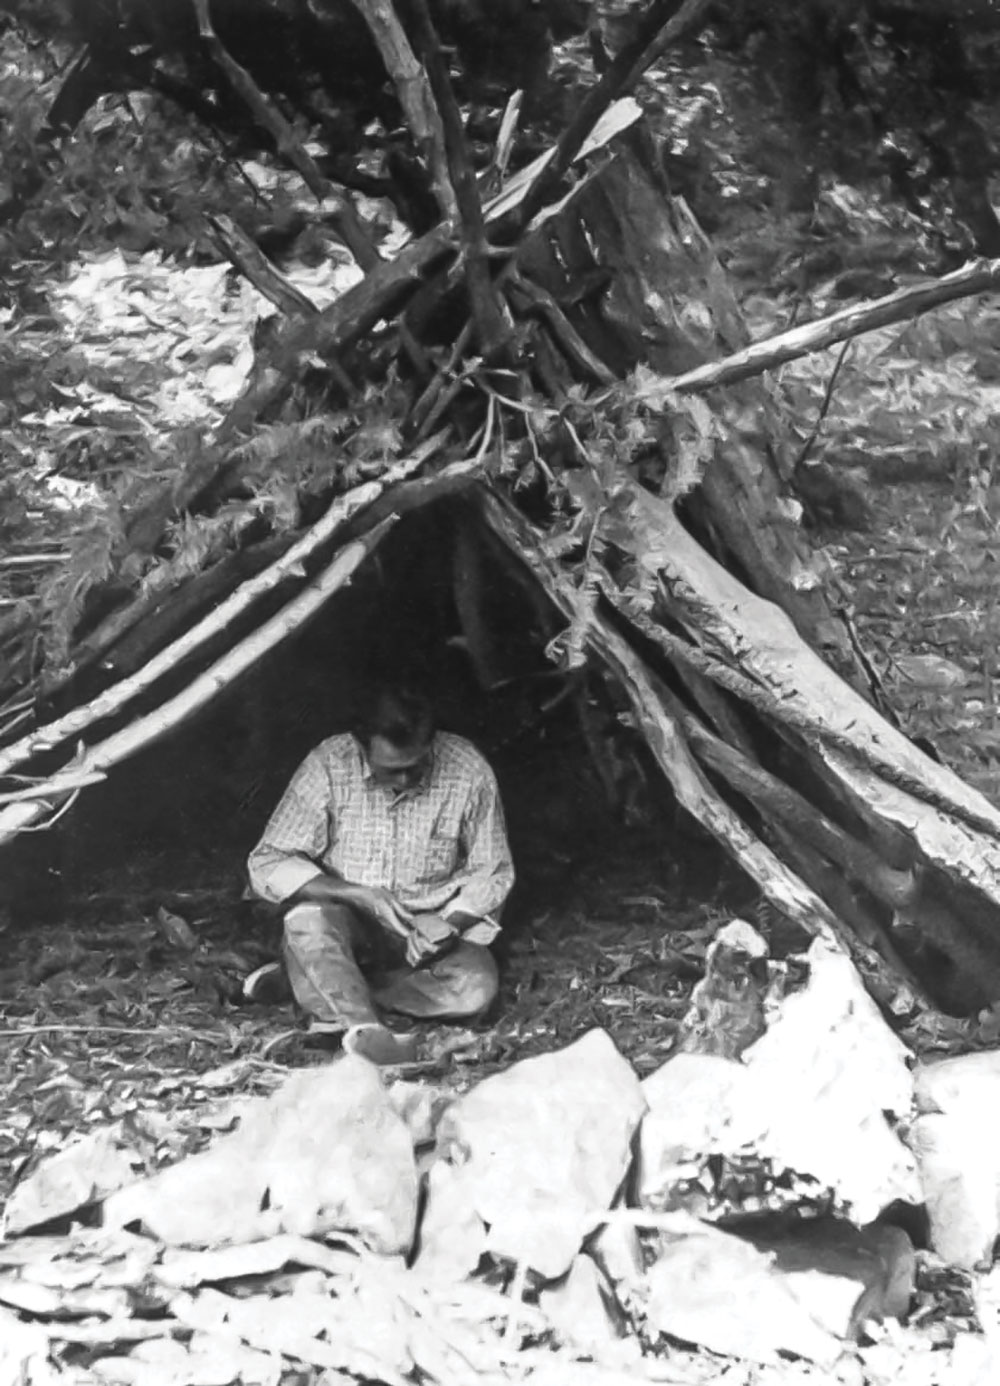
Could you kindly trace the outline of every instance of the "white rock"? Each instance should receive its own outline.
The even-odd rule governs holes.
[[[64,1149],[44,1160],[11,1194],[4,1215],[4,1235],[13,1236],[53,1219],[66,1217],[133,1182],[138,1168],[142,1168],[140,1157],[127,1149],[119,1122],[74,1140]]]
[[[135,1221],[170,1245],[216,1246],[253,1241],[287,1232],[300,1236],[318,1236],[337,1231],[355,1231],[376,1251],[390,1255],[410,1250],[415,1231],[418,1189],[412,1141],[408,1128],[389,1102],[378,1068],[358,1056],[348,1056],[324,1068],[296,1073],[273,1095],[251,1107],[239,1131],[218,1140],[212,1147],[111,1196],[104,1204],[105,1225],[125,1226]]]
[[[413,1271],[423,1279],[438,1283],[452,1283],[464,1280],[474,1272],[487,1249],[487,1228],[472,1202],[472,1191],[454,1166],[443,1160],[437,1160],[428,1170],[425,1208],[420,1223],[417,1255]]]
[[[664,1207],[686,1163],[713,1153],[731,1157],[752,1152],[778,1169],[809,1176],[844,1200],[856,1222],[870,1222],[895,1199],[918,1204],[923,1196],[913,1155],[896,1132],[890,1118],[908,1116],[913,1092],[907,1050],[888,1028],[849,960],[815,940],[809,951],[810,976],[805,988],[784,998],[766,1034],[746,1051],[741,1063],[709,1056],[676,1055],[642,1084],[651,1111],[643,1123],[638,1187],[641,1206]]]
[[[968,1268],[987,1262],[1000,1231],[1000,1051],[985,1051],[918,1065],[914,1074],[915,1105],[921,1114],[912,1125],[909,1141],[918,1159],[929,1219],[932,1249],[947,1262]]]
[[[674,1056],[641,1083],[649,1109],[640,1131],[636,1186],[640,1207],[662,1207],[671,1188],[690,1174],[693,1163],[710,1154],[729,1154],[753,1145],[761,1130],[761,1114],[755,1109],[754,1090],[745,1067],[736,1061],[712,1055],[682,1053]]]
[[[455,1167],[462,1199],[472,1205],[489,1228],[488,1249],[496,1255],[523,1263],[550,1280],[565,1274],[599,1213],[610,1207],[631,1163],[631,1140],[647,1107],[637,1078],[604,1030],[593,1030],[563,1050],[521,1061],[505,1072],[487,1078],[458,1100],[444,1115],[438,1130],[439,1148]]]
[[[862,1228],[836,1218],[805,1218],[798,1220],[777,1217],[749,1220],[744,1226],[727,1229],[773,1257],[772,1272],[780,1277],[811,1318],[835,1336],[845,1340],[857,1338],[868,1324],[904,1316],[909,1310],[915,1278],[915,1252],[907,1234],[894,1226],[875,1224]]]
[[[965,1108],[979,1108],[985,1115],[987,1110],[993,1114],[1000,1130],[1000,1050],[991,1050],[918,1064],[913,1073],[915,1106],[920,1113],[949,1113]]]
[[[772,1257],[735,1236],[678,1214],[678,1234],[664,1237],[660,1254],[648,1273],[647,1321],[656,1330],[720,1353],[760,1363],[777,1362],[779,1352],[789,1352],[829,1367],[842,1352],[842,1343],[808,1315],[786,1284],[772,1269]]]
[[[5,1386],[49,1386],[62,1380],[62,1376],[48,1359],[49,1335],[41,1325],[26,1323],[0,1305],[0,1382]]]

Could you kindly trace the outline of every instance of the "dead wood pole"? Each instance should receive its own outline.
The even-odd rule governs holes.
[[[518,207],[509,227],[505,225],[505,237],[515,240],[549,198],[569,169],[594,126],[615,99],[632,89],[647,69],[672,44],[707,20],[711,0],[654,0],[638,20],[634,37],[619,53],[584,100],[557,142],[552,155],[540,171],[522,203]]]
[[[575,585],[539,547],[525,519],[492,491],[480,490],[480,504],[485,521],[516,562],[529,570],[572,628],[584,628],[584,642],[625,692],[645,739],[680,804],[717,839],[759,886],[763,894],[810,935],[821,937],[827,945],[852,957],[868,983],[887,995],[896,995],[902,978],[919,998],[927,1002],[926,992],[899,955],[885,928],[858,907],[841,866],[832,864],[800,839],[797,833],[772,820],[771,829],[798,868],[788,867],[715,791],[693,755],[680,722],[672,715],[669,692],[625,639],[597,611],[581,609],[584,598]],[[884,892],[906,890],[901,872],[893,883],[882,869]],[[817,836],[825,831],[810,806],[811,826]],[[865,859],[851,853],[851,861],[864,866]],[[823,894],[816,893],[815,880],[822,882]],[[836,902],[836,914],[825,897]],[[887,977],[886,964],[896,972]]]
[[[23,791],[0,812],[0,847],[22,832],[46,828],[80,789],[104,777],[106,771],[172,731],[227,690],[232,683],[316,615],[335,592],[349,583],[354,573],[404,513],[442,497],[463,493],[478,465],[474,459],[448,465],[433,476],[399,483],[366,507],[364,513],[345,526],[345,538],[328,563],[295,598],[193,679],[187,687],[154,710],[90,748],[82,747],[68,765]]]
[[[307,318],[314,316],[319,311],[310,298],[276,270],[273,264],[254,242],[230,217],[219,214],[208,213],[205,218],[212,241],[223,256],[285,316]]]
[[[184,581],[169,562],[154,569],[132,600],[115,610],[96,629],[72,645],[72,677],[99,662],[112,676],[120,674],[119,653],[122,644],[142,628],[140,643],[144,643],[169,604],[173,618],[180,627],[193,611],[205,609],[216,600],[220,600],[240,582],[260,571],[281,554],[291,541],[286,537],[271,536],[250,547],[233,551],[208,568]],[[53,680],[42,685],[42,695],[51,695],[69,679]],[[165,575],[161,581],[153,583],[152,578]]]
[[[320,311],[309,297],[283,276],[247,234],[227,216],[209,213],[206,217],[210,237],[222,255],[285,316],[294,319],[312,319]],[[339,361],[332,354],[325,362],[331,376],[341,390],[346,400],[351,400],[357,393],[357,388]]]
[[[746,756],[709,731],[696,715],[692,714],[658,677],[650,680],[664,707],[675,717],[697,759],[752,805],[763,819],[763,835],[780,844],[786,860],[803,882],[830,906],[836,916],[866,948],[872,948],[926,1006],[934,1004],[922,983],[898,952],[889,927],[854,890],[854,882],[892,913],[912,906],[919,897],[921,886],[916,870],[895,870],[886,864],[878,852],[860,842],[778,778],[767,773],[754,757]],[[880,970],[868,954],[864,959],[869,972]]]
[[[670,659],[687,665],[751,706],[778,729],[788,729],[807,740],[812,739],[848,757],[936,811],[951,816],[967,827],[1000,841],[1000,828],[995,817],[979,813],[967,805],[959,803],[903,769],[889,755],[883,755],[870,743],[861,744],[831,727],[820,717],[793,707],[751,678],[708,654],[698,646],[677,636],[649,617],[638,604],[616,591],[608,578],[600,582],[601,591],[628,623],[661,649]]]
[[[856,943],[818,895],[806,886],[753,832],[716,792],[694,758],[675,720],[663,706],[644,663],[621,636],[597,612],[581,610],[583,598],[572,581],[541,550],[526,520],[495,493],[484,488],[479,493],[480,510],[488,526],[516,561],[530,569],[553,604],[566,616],[572,628],[582,629],[585,644],[610,671],[626,694],[651,751],[682,806],[725,847],[771,899],[810,934],[841,951],[856,952]]]
[[[410,0],[418,44],[440,115],[449,174],[457,205],[458,227],[471,309],[480,352],[487,361],[498,364],[505,355],[505,348],[511,337],[512,323],[507,319],[492,279],[484,213],[478,184],[469,154],[462,117],[450,79],[442,49],[425,0]]]
[[[435,102],[432,82],[418,60],[397,14],[392,0],[350,0],[366,22],[399,97],[408,126],[429,173],[434,193],[443,219],[450,220],[456,216],[458,190],[454,186],[446,150],[446,133],[443,127],[443,113]]]
[[[679,392],[702,393],[716,386],[730,385],[761,374],[780,365],[859,335],[914,318],[934,308],[961,298],[996,290],[1000,283],[1000,259],[976,261],[940,278],[896,291],[879,299],[845,308],[825,317],[764,339],[723,358],[670,378],[666,383]]]
[[[88,703],[78,706],[51,724],[39,727],[10,745],[0,748],[0,779],[16,767],[76,737],[94,723],[119,713],[123,707],[199,651],[207,642],[220,634],[262,597],[287,580],[305,577],[304,564],[351,518],[374,503],[390,487],[404,480],[422,465],[433,448],[425,445],[410,457],[392,465],[381,479],[367,482],[336,498],[322,517],[299,537],[276,561],[238,587],[226,599],[174,641],[147,660],[136,673],[114,684]]]
[[[845,871],[883,903],[895,909],[902,908],[915,898],[917,883],[913,870],[896,870],[887,865],[881,854],[859,841],[815,807],[810,801],[754,760],[713,733],[666,688],[661,686],[661,697],[684,732],[695,756],[756,808],[765,819],[773,819],[789,831],[800,835],[805,842]]]
[[[349,200],[325,178],[282,114],[259,88],[250,75],[229,53],[215,32],[209,12],[209,0],[193,0],[200,38],[215,63],[244,102],[259,125],[273,137],[279,154],[300,174],[317,201],[332,200],[334,207],[331,218],[335,229],[363,269],[368,270],[381,261],[378,252]]]
[[[307,620],[316,614],[335,591],[344,586],[375,546],[385,537],[395,520],[388,519],[364,536],[340,549],[325,569],[292,601],[192,681],[184,690],[157,708],[96,745],[83,751],[68,768],[36,786],[40,796],[0,809],[0,847],[19,833],[37,827],[81,786],[172,731],[213,700],[268,652],[304,625]]]

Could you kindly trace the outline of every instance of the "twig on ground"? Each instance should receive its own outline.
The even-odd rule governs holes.
[[[180,1040],[194,1040],[220,1044],[232,1044],[232,1036],[228,1034],[219,1034],[182,1027],[153,1026],[137,1028],[84,1024],[47,1023],[0,1029],[0,1038],[19,1038],[50,1033],[81,1034],[103,1034],[138,1037],[167,1037]]]
[[[13,804],[35,799],[44,799],[51,796],[51,790],[47,781],[41,780],[30,783],[26,788],[6,793],[0,794],[0,805]],[[103,781],[106,777],[105,773],[96,771],[81,776],[79,780],[63,781],[61,786],[62,792],[74,792]]]

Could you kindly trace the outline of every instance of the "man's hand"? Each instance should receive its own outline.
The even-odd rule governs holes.
[[[408,940],[411,936],[413,915],[397,901],[390,891],[383,887],[356,886],[352,890],[352,895],[349,902],[387,929]]]
[[[390,931],[404,938],[410,935],[412,915],[385,887],[370,887],[350,882],[329,873],[321,873],[312,879],[297,893],[296,900],[341,903],[349,906],[372,919]]]
[[[413,917],[406,945],[406,962],[414,968],[431,963],[448,951],[459,937],[458,931],[450,920],[436,913],[424,913]]]

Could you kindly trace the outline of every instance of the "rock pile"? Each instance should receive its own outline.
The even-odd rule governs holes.
[[[414,1082],[393,1082],[357,1055],[291,1075],[273,1096],[250,1101],[238,1129],[171,1167],[137,1180],[121,1140],[99,1132],[42,1165],[13,1193],[0,1248],[0,1382],[129,1382],[166,1386],[279,1382],[289,1370],[317,1369],[328,1386],[352,1377],[383,1382],[554,1381],[570,1361],[580,1381],[670,1380],[671,1344],[686,1343],[762,1365],[792,1356],[834,1371],[847,1345],[883,1320],[906,1318],[914,1288],[915,1251],[907,1230],[926,1222],[928,1246],[948,1263],[969,1268],[987,1263],[1000,1228],[999,1054],[979,1054],[919,1066],[883,1020],[847,959],[815,943],[798,969],[766,961],[745,924],[722,930],[675,1055],[642,1083],[604,1030],[593,1030],[559,1052],[529,1058],[457,1095]],[[71,1226],[84,1209],[99,1226]]]

